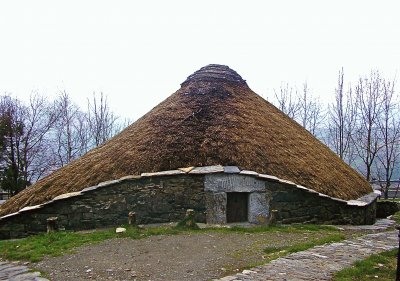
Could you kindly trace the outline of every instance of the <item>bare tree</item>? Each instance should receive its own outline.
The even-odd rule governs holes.
[[[0,106],[0,113],[2,132],[1,131],[2,153],[2,159],[1,184],[4,189],[8,190],[13,194],[17,193],[32,182],[37,180],[47,170],[47,154],[43,151],[46,141],[46,136],[56,119],[56,113],[50,109],[49,104],[45,99],[36,93],[31,95],[28,106],[23,105],[18,99],[14,99],[7,95],[1,97]]]
[[[376,166],[379,183],[384,194],[384,198],[388,199],[388,193],[395,168],[398,163],[400,156],[400,110],[399,106],[395,104],[395,82],[394,81],[387,81],[383,83],[383,93],[382,112],[380,117],[378,120],[378,125],[381,144],[382,142],[382,147],[377,156]]]
[[[376,157],[380,149],[379,134],[379,118],[381,113],[383,100],[382,95],[383,81],[378,71],[372,72],[369,77],[360,78],[355,90],[357,102],[356,101],[357,109],[357,125],[352,136],[352,140],[358,156],[363,163],[363,167],[358,167],[361,173],[363,173],[369,182],[372,178],[372,168]]]
[[[96,98],[96,94],[93,94],[93,99],[92,104],[88,99],[88,119],[90,134],[94,146],[98,146],[105,142],[117,133],[121,128],[119,127],[117,122],[118,118],[110,109],[106,97],[105,98],[102,92],[100,95],[100,100]]]
[[[299,111],[300,107],[299,100],[297,92],[297,90],[292,87],[287,83],[282,83],[278,93],[274,88],[274,93],[278,108],[292,119],[294,120],[297,118]]]
[[[57,121],[55,124],[53,132],[54,137],[53,142],[53,155],[56,156],[54,168],[59,168],[69,163],[75,159],[81,156],[89,150],[89,128],[86,114],[80,111],[79,107],[73,103],[68,93],[64,90],[60,94],[56,102],[56,110],[59,114]]]
[[[301,96],[299,99],[299,107],[298,122],[306,129],[315,136],[317,136],[318,132],[317,130],[324,119],[323,107],[318,98],[313,97],[310,92],[307,82],[303,83],[303,91]]]
[[[335,101],[329,105],[328,114],[328,144],[339,157],[351,164],[353,159],[352,154],[352,148],[351,135],[355,126],[356,116],[356,108],[355,101],[353,97],[351,86],[346,93],[344,87],[344,73],[343,68],[339,71],[338,80],[338,84],[335,90]]]

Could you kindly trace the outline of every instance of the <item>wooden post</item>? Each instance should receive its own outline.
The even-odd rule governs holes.
[[[47,218],[47,233],[49,233],[54,232],[58,230],[57,223],[58,217],[51,217]]]
[[[131,211],[128,214],[128,224],[131,225],[136,225],[136,213]]]
[[[186,212],[185,216],[186,220],[186,226],[193,227],[195,223],[194,218],[194,210],[192,209],[187,209]]]
[[[274,224],[276,222],[276,218],[277,216],[278,210],[274,210],[276,209],[272,210],[271,210],[269,223],[272,224]]]

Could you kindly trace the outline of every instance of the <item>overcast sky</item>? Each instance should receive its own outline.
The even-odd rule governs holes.
[[[75,101],[83,106],[94,91],[105,93],[113,110],[119,115],[135,120],[177,90],[185,78],[201,67],[211,63],[225,64],[238,72],[254,91],[265,98],[273,96],[273,88],[278,88],[283,81],[300,86],[306,80],[313,94],[322,96],[325,101],[333,94],[339,70],[343,65],[347,81],[355,81],[359,75],[368,74],[371,69],[378,69],[386,76],[392,78],[400,71],[400,1],[306,1],[216,1],[174,1],[70,1],[17,1],[5,0],[0,2],[0,93],[8,92],[25,100],[33,90],[53,98],[61,89],[68,91]]]

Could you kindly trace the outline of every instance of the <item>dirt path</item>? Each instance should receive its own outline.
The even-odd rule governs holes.
[[[157,280],[207,280],[219,277],[228,271],[232,272],[245,266],[251,265],[263,259],[263,249],[268,246],[283,246],[323,236],[317,232],[293,233],[279,233],[269,232],[267,233],[208,233],[164,236],[153,236],[142,240],[122,239],[111,239],[95,245],[85,246],[78,249],[76,254],[66,255],[58,257],[48,258],[34,265],[34,267],[48,274],[49,279],[56,281],[61,280],[65,281],[72,280]]]

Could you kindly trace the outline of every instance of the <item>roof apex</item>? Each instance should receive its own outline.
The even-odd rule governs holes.
[[[203,67],[195,72],[186,79],[181,85],[182,86],[186,85],[187,83],[199,81],[216,82],[225,82],[238,84],[247,85],[245,80],[235,71],[225,65],[214,64],[210,64]]]

